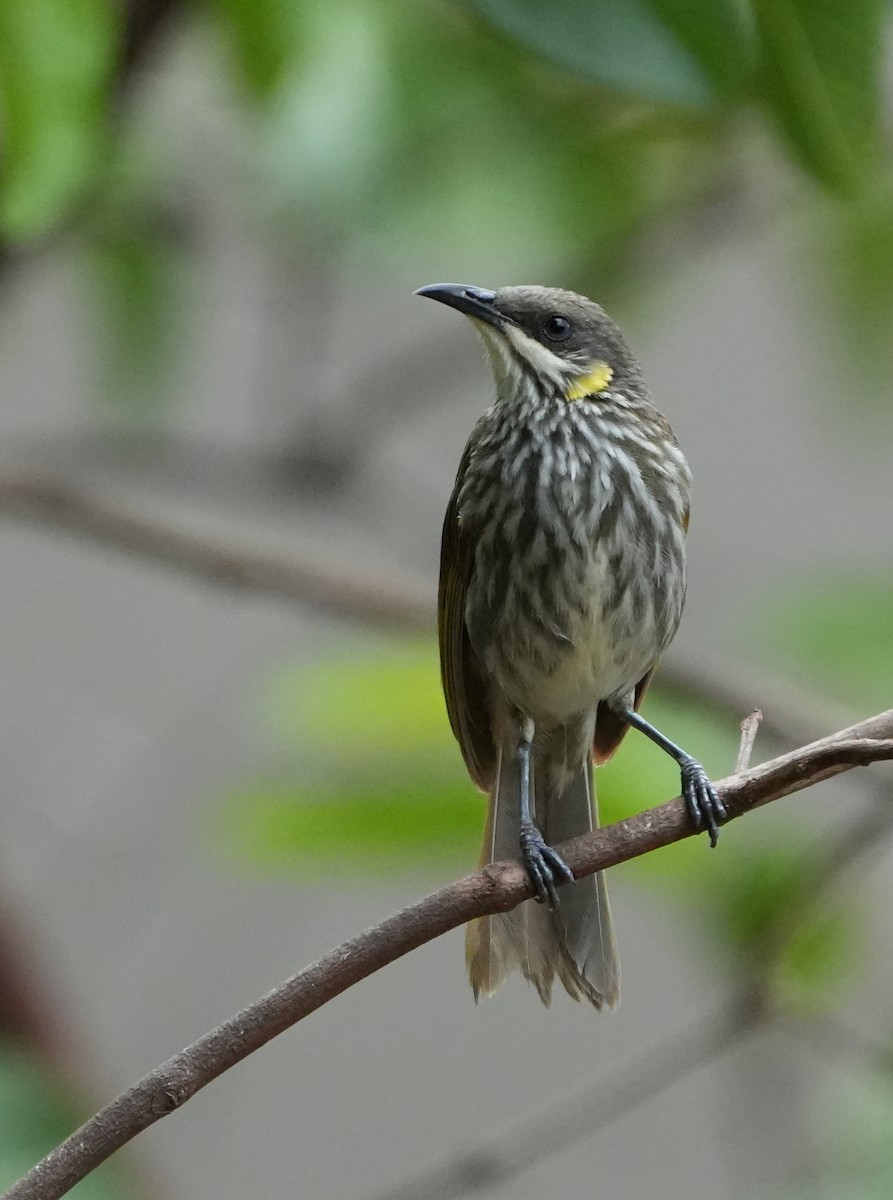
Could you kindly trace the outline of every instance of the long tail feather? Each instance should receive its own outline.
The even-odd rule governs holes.
[[[561,957],[557,970],[565,987],[572,995],[578,993],[591,1001],[597,1008],[614,1007],[619,1003],[620,967],[605,879],[600,872],[579,880],[572,886],[561,889],[559,908],[552,914],[558,933],[557,942]],[[543,817],[543,833],[548,843],[555,845],[589,831],[598,824],[592,764],[588,761],[583,764],[556,803],[549,803]]]
[[[469,923],[466,939],[466,956],[470,979],[476,997],[495,994],[511,970],[518,969],[536,988],[544,1004],[550,1003],[555,975],[575,999],[586,998],[598,1008],[615,1006],[619,998],[619,964],[604,879],[598,874],[561,889],[559,909],[554,913],[530,900],[510,912],[481,918]],[[540,772],[533,773],[541,795],[534,795],[534,806],[544,838],[553,845],[590,830],[597,821],[591,765],[587,760],[558,797],[549,797]],[[491,794],[482,858],[483,863],[518,857],[519,821],[519,785],[516,755],[504,750],[499,756],[496,780]]]

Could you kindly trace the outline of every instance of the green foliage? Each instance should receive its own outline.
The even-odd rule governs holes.
[[[855,200],[844,206],[823,205],[816,226],[810,229],[812,244],[809,249],[818,269],[807,281],[811,301],[823,295],[830,279],[829,329],[831,350],[837,350],[842,332],[849,352],[844,356],[840,373],[848,399],[842,424],[850,434],[866,428],[874,436],[878,419],[893,416],[893,408],[871,404],[879,386],[885,396],[893,370],[893,338],[889,335],[893,321],[893,177],[888,170],[877,175],[873,185],[865,188]],[[872,406],[875,420],[868,422],[852,421],[852,405]],[[853,386],[853,365],[874,387]]]
[[[107,349],[101,363],[100,396],[113,403],[119,415],[157,418],[160,385],[176,345],[174,321],[181,311],[178,301],[179,265],[176,252],[162,231],[120,229],[108,228],[93,242],[89,259],[90,281],[94,289],[100,335]]]
[[[759,92],[797,158],[817,179],[831,188],[850,193],[859,191],[876,170],[880,148],[880,69],[884,10],[880,0],[851,0],[844,6],[836,0],[754,0],[760,53]]]
[[[689,5],[699,10],[695,21],[677,20],[677,27],[689,31],[690,37],[679,40],[664,21],[665,16],[679,17],[679,5],[638,3],[634,0],[603,0],[597,5],[588,0],[567,0],[563,3],[543,3],[539,0],[469,0],[470,5],[537,55],[545,57],[578,74],[582,78],[656,102],[699,108],[709,107],[714,98],[710,77],[691,50],[694,45],[714,48],[725,39],[724,20],[728,12],[725,3]],[[706,12],[707,27],[700,26],[700,19]]]
[[[657,111],[637,105],[634,120],[628,120],[629,103],[595,92],[479,27],[437,16],[437,11],[398,4],[382,9],[344,3],[308,6],[313,51],[268,102],[255,149],[265,197],[275,215],[305,236],[309,228],[368,252],[429,255],[435,245],[445,260],[467,259],[470,270],[498,254],[516,263],[520,274],[542,270],[565,257],[572,245],[575,271],[599,270],[601,283],[633,232],[654,212],[700,186],[706,170],[694,152],[704,136],[703,118],[680,117],[661,125]]]
[[[0,191],[0,231],[13,240],[25,240],[48,232],[82,197],[102,165],[114,48],[120,20],[117,7],[104,0],[4,0],[0,7],[0,107],[2,111],[3,173]]]
[[[381,877],[385,871],[459,869],[476,861],[485,803],[468,780],[450,732],[440,690],[437,662],[429,643],[390,643],[379,653],[323,661],[300,672],[286,672],[274,681],[267,707],[275,731],[286,745],[312,747],[311,763],[295,772],[301,780],[308,775],[316,782],[295,784],[262,779],[235,793],[225,804],[223,838],[235,857],[306,879],[333,872]]]
[[[799,678],[865,712],[891,705],[890,681],[893,676],[893,577],[885,575],[846,578],[812,577],[789,587],[785,592],[773,596],[755,622],[760,642],[775,664],[794,672]]]
[[[241,77],[251,93],[260,98],[268,97],[275,92],[300,57],[305,35],[304,26],[305,5],[285,0],[208,0],[208,6],[217,18]]]
[[[347,779],[339,787],[328,781],[316,786],[257,785],[227,800],[224,839],[232,858],[308,882],[334,872],[343,877],[383,878],[386,874],[470,869],[477,860],[485,803],[463,777],[438,779],[422,772],[414,775],[397,765],[390,780],[373,767],[365,777]]]
[[[754,57],[754,47],[748,6],[736,0],[639,0],[649,10],[654,19],[663,23],[683,47],[694,56],[720,97],[740,98],[751,71]]]
[[[745,4],[704,0],[614,0],[596,5],[580,0],[548,4],[532,0],[469,0],[469,4],[536,54],[556,61],[586,78],[657,103],[707,109],[723,99],[755,100],[765,107],[798,162],[821,183],[837,191],[855,192],[872,179],[881,145],[880,72],[884,10],[880,0],[857,0],[843,7],[835,0],[753,0]]]
[[[882,196],[879,60],[884,9],[879,0],[854,0],[843,9],[833,0],[451,0],[423,6],[407,0],[372,6],[361,0],[200,0],[189,9],[207,18],[197,25],[223,48],[219,69],[236,75],[250,104],[226,184],[251,223],[302,244],[342,245],[350,257],[438,254],[457,273],[511,261],[519,276],[561,269],[567,282],[608,299],[633,286],[642,261],[635,242],[654,223],[698,206],[728,184],[731,156],[740,153],[743,114],[765,113],[792,158],[823,186],[852,199],[836,207],[827,245],[841,244],[837,276],[860,328],[877,327],[876,348],[886,349],[893,302],[889,205]],[[103,0],[8,0],[0,6],[0,87],[4,160],[0,191],[0,233],[13,243],[46,234],[68,223],[84,230],[106,286],[110,359],[130,366],[112,392],[140,396],[147,365],[159,362],[172,277],[152,209],[180,188],[169,176],[183,166],[157,156],[129,210],[119,205],[111,239],[102,230],[119,163],[140,152],[139,135],[115,92],[114,65],[122,33],[119,9]]]
[[[669,120],[677,152],[701,133],[680,110],[703,114],[756,100],[765,106],[799,162],[820,181],[834,187],[850,186],[874,167],[880,143],[879,68],[883,9],[880,0],[851,0],[844,10],[833,0],[562,0],[467,0],[482,22],[464,22],[460,1],[420,9],[409,1],[371,8],[354,0],[294,4],[289,0],[207,0],[204,5],[249,93],[269,110],[270,149],[306,166],[305,189],[323,147],[343,159],[356,200],[377,181],[393,202],[400,194],[387,186],[391,169],[419,174],[435,163],[434,155],[406,158],[422,126],[440,122],[440,138],[450,129],[449,109],[464,106],[470,119],[461,132],[466,172],[474,163],[478,127],[504,119],[512,129],[508,141],[516,154],[520,135],[527,158],[541,155],[550,135],[596,149],[613,113],[643,114],[643,106]],[[99,182],[105,167],[100,151],[112,102],[112,67],[121,32],[118,10],[102,0],[8,0],[0,9],[0,95],[4,109],[5,175],[0,214],[9,236],[20,239],[46,230],[80,199],[87,182]],[[365,132],[361,142],[331,140],[332,97],[362,101],[350,110]],[[399,94],[412,73],[425,81],[413,108],[399,107]],[[612,164],[583,152],[574,165],[612,180]],[[574,171],[554,175],[553,194],[572,184]],[[566,112],[560,120],[554,104],[557,83],[566,92]],[[368,125],[379,100],[393,121]],[[368,157],[376,169],[357,181],[357,161]],[[490,28],[509,34],[515,49],[506,48]],[[558,68],[544,75],[545,61]]]
[[[869,958],[865,934],[865,913],[855,904],[846,904],[827,912],[808,914],[807,919],[796,921],[790,935],[780,946],[770,972],[770,993],[777,1008],[797,1014],[830,1012],[848,999]],[[777,921],[792,910],[792,897],[786,894],[780,897],[774,916]],[[812,898],[812,893],[801,893],[807,906]]]
[[[56,1144],[65,1138],[77,1124],[77,1115],[72,1104],[62,1096],[58,1083],[42,1065],[24,1050],[0,1040],[0,1189],[5,1189],[29,1169]],[[70,1194],[82,1200],[120,1200],[124,1194],[119,1186],[112,1187],[110,1180],[115,1178],[113,1170],[103,1166],[74,1188]]]
[[[844,997],[864,961],[865,947],[861,933],[865,923],[855,903],[827,907],[827,897],[817,896],[815,860],[808,847],[792,835],[779,839],[777,829],[772,843],[743,825],[735,827],[733,847],[728,845],[719,883],[710,883],[711,924],[723,954],[732,966],[767,973],[773,1002],[789,1011],[805,1013],[827,1010]]]
[[[343,763],[345,755],[364,766],[372,756],[382,758],[437,755],[440,759],[453,744],[439,682],[439,669],[435,652],[428,640],[390,643],[378,654],[360,653],[357,658],[322,660],[307,671],[287,672],[274,681],[270,705],[280,736],[293,744],[303,742],[322,749]]]

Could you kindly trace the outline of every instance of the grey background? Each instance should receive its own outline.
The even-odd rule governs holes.
[[[206,827],[227,788],[267,762],[271,746],[253,701],[270,671],[355,645],[366,636],[348,623],[196,581],[47,529],[5,519],[0,526],[5,601],[0,633],[3,786],[0,792],[0,885],[88,1096],[99,1103],[203,1031],[333,945],[445,880],[417,875],[306,886],[244,875],[209,849]],[[208,297],[193,328],[173,426],[189,445],[219,447],[195,459],[102,440],[92,392],[90,316],[65,247],[26,266],[6,293],[0,328],[0,421],[3,468],[49,468],[160,519],[399,579],[434,596],[440,520],[460,450],[475,415],[489,402],[489,382],[469,329],[451,315],[412,298],[412,288],[447,275],[485,284],[525,281],[513,263],[452,264],[430,257],[380,268],[319,258],[311,270],[330,280],[336,354],[314,338],[315,290],[256,237],[248,219],[215,205],[199,271]],[[242,1196],[369,1197],[638,1057],[723,999],[728,981],[708,971],[697,947],[697,915],[625,884],[622,868],[611,882],[624,968],[623,1008],[599,1017],[558,997],[548,1013],[520,982],[476,1008],[464,980],[460,933],[428,945],[337,999],[144,1134],[128,1153],[146,1193],[195,1200]],[[760,215],[693,237],[688,269],[662,273],[646,308],[619,315],[696,474],[688,609],[671,659],[721,662],[760,676],[743,631],[773,581],[834,562],[854,571],[888,563],[893,489],[888,436],[847,420],[853,402],[840,382],[783,219]],[[743,1046],[492,1194],[532,1199],[545,1193],[621,1197],[768,1194],[812,1153],[807,1100],[838,1084],[830,1066],[772,1033]],[[256,466],[287,435],[306,452],[322,442],[347,445],[360,429],[357,470],[337,495],[279,486]],[[856,788],[840,782],[783,804],[803,817],[856,807]],[[154,119],[163,122],[191,76],[174,68],[154,92]],[[865,894],[889,900],[888,863],[879,861],[859,884]],[[198,95],[193,132],[171,131],[188,146],[217,111]],[[214,155],[192,186],[214,192]],[[889,931],[877,929],[878,963],[889,962]],[[542,282],[561,282],[561,264],[539,264]],[[881,1001],[866,1000],[853,1017],[871,1022]]]

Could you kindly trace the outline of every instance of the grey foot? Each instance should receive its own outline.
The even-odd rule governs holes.
[[[681,762],[681,790],[694,828],[698,831],[706,829],[709,835],[711,847],[715,847],[718,840],[719,827],[728,817],[728,813],[703,767],[695,759],[687,758]]]
[[[573,873],[558,853],[547,845],[539,831],[533,824],[522,822],[520,836],[520,848],[523,861],[536,893],[536,900],[552,909],[558,906],[557,886],[561,883],[574,881]]]

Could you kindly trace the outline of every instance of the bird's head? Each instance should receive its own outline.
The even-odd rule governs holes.
[[[561,289],[536,286],[513,286],[494,291],[471,285],[437,284],[420,288],[416,294],[435,299],[467,315],[480,333],[495,375],[499,393],[517,391],[533,380],[541,392],[570,402],[597,396],[613,387],[632,385],[637,392],[642,388],[640,371],[618,327],[596,303],[578,294]]]

